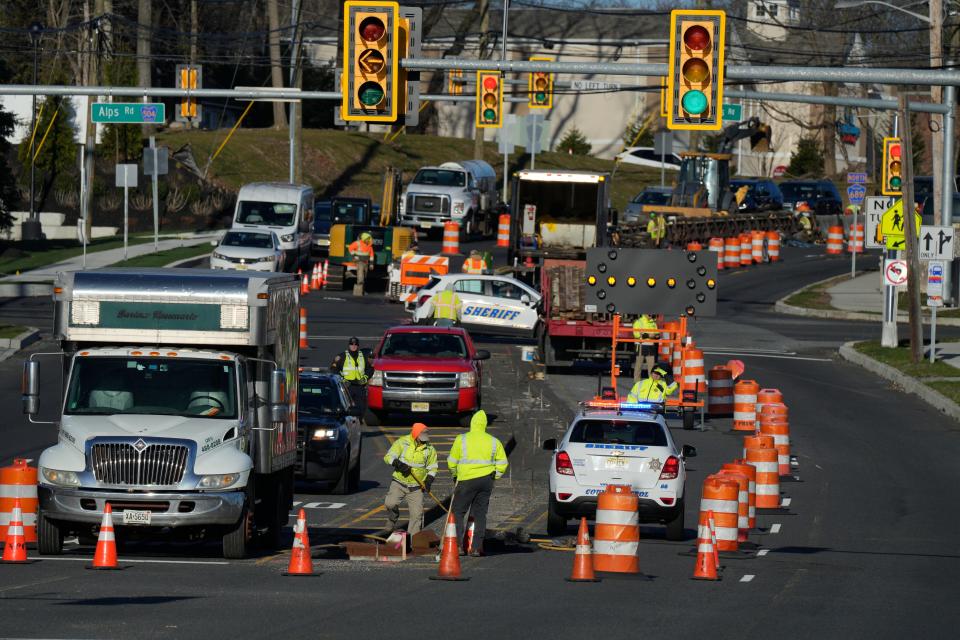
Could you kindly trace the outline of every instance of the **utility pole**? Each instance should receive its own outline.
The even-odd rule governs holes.
[[[86,131],[86,139],[84,145],[84,159],[86,186],[83,192],[84,203],[82,209],[85,213],[85,238],[91,238],[91,234],[93,215],[92,198],[95,173],[96,125],[92,120],[92,109],[90,105],[97,100],[92,96],[88,103],[85,116],[87,122]],[[100,30],[99,20],[94,20],[89,23],[89,29],[86,47],[86,83],[95,86],[100,85],[99,76]],[[102,16],[104,12],[104,0],[94,0],[94,5],[93,15],[97,17]]]
[[[198,0],[191,0],[190,5],[190,30],[191,34],[190,39],[189,62],[191,67],[195,66],[198,55],[198,36],[199,30],[198,7]]]
[[[297,184],[302,182],[302,113],[301,104],[294,101],[290,103],[290,116],[289,137],[290,155],[289,162],[290,166],[289,175],[290,184]],[[293,0],[291,7],[291,26],[290,69],[289,78],[291,87],[300,87],[302,83],[302,75],[300,61],[299,21],[301,0]]]
[[[903,158],[903,179],[902,192],[903,212],[905,223],[906,257],[908,274],[907,289],[909,308],[909,327],[911,359],[914,364],[919,363],[923,358],[923,340],[921,316],[920,287],[920,264],[917,248],[917,236],[918,230],[914,210],[914,193],[913,182],[914,176],[912,150],[912,133],[910,124],[908,98],[905,92],[901,92],[899,98],[899,109],[901,124],[901,150]]]
[[[266,4],[269,32],[268,37],[272,84],[273,88],[283,88],[283,82],[280,47],[280,31],[278,0],[267,0]],[[285,107],[282,102],[273,102],[274,129],[281,129],[286,127],[286,118]]]
[[[940,127],[933,127],[933,133],[931,137],[931,167],[933,178],[933,196],[936,202],[934,209],[934,225],[942,225],[942,215],[945,192],[942,173],[944,148],[943,131],[944,117],[937,114],[930,114],[931,122],[936,122]],[[929,7],[930,29],[929,33],[930,55],[930,68],[937,68],[943,66],[944,59],[942,42],[944,13],[942,0],[929,0]],[[931,86],[931,101],[935,103],[942,103],[943,88],[939,86]],[[946,295],[949,299],[949,290]]]
[[[478,5],[480,16],[480,34],[478,44],[478,58],[483,59],[485,58],[489,27],[489,7],[488,0],[479,0]],[[475,127],[475,134],[474,159],[483,160],[484,156],[484,151],[483,147],[485,130],[479,127]]]
[[[137,33],[137,74],[139,87],[151,87],[151,72],[152,0],[138,0]],[[141,125],[143,135],[150,135],[152,125]],[[144,96],[143,101],[148,102],[149,98]]]

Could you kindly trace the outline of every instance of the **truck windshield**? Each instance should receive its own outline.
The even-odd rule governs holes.
[[[534,206],[537,223],[554,222],[569,224],[594,225],[598,219],[598,195],[599,186],[595,183],[576,183],[548,182],[521,180],[518,186],[518,204],[517,211],[524,212],[528,206]]]
[[[297,208],[297,204],[287,203],[277,203],[250,201],[240,201],[237,217],[237,222],[243,224],[254,224],[272,226],[289,226],[294,225]]]
[[[409,357],[465,358],[467,354],[466,347],[461,336],[453,334],[420,332],[404,332],[387,334],[380,352],[380,356]]]
[[[298,410],[301,415],[318,415],[333,414],[343,408],[337,387],[331,380],[301,378]]]
[[[74,362],[69,383],[65,413],[76,415],[134,414],[191,416],[220,419],[237,418],[235,367],[233,362],[191,359],[119,357],[77,357]]]
[[[614,420],[593,420],[588,419],[579,421],[570,434],[569,442],[574,443],[645,445],[649,446],[667,446],[666,437],[661,426],[657,422]]]
[[[433,169],[423,169],[418,172],[413,180],[413,184],[433,185],[449,187],[463,187],[466,183],[465,174],[460,171]]]

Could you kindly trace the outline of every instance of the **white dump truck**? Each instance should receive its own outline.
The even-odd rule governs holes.
[[[61,352],[33,355],[24,363],[23,404],[31,422],[40,422],[40,360],[62,359],[45,374],[63,380],[62,393],[53,401],[60,409],[58,443],[42,452],[39,461],[38,549],[42,555],[60,554],[65,535],[94,536],[107,504],[111,505],[118,539],[222,538],[224,557],[244,558],[255,541],[276,546],[292,505],[297,431],[298,311],[299,299],[297,277],[289,274],[181,269],[105,269],[59,274],[54,290],[54,330]]]
[[[402,195],[399,208],[399,223],[404,226],[421,228],[425,230],[442,229],[444,222],[456,221],[460,224],[461,234],[466,237],[476,234],[492,236],[497,227],[496,215],[499,202],[496,175],[493,167],[484,161],[467,160],[456,162],[447,162],[434,167],[424,167],[420,168]]]

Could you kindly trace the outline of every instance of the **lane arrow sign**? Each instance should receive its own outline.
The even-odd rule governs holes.
[[[924,250],[929,252],[932,239],[933,241],[933,237],[929,232],[923,236],[923,240],[925,240],[925,246]],[[941,248],[942,246],[942,239],[941,241]],[[941,239],[943,234],[941,233]]]

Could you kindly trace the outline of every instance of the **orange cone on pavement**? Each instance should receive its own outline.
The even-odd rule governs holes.
[[[717,557],[713,540],[713,534],[710,528],[709,520],[712,520],[712,511],[708,519],[708,524],[699,524],[698,529],[698,539],[696,563],[693,579],[715,581],[720,579],[718,574]]]
[[[595,576],[592,557],[592,551],[586,518],[582,517],[578,535],[573,568],[572,575],[566,581],[575,582],[600,582]]]
[[[300,508],[294,530],[294,537],[290,560],[287,571],[282,574],[286,576],[310,576],[314,575],[313,570],[305,513],[304,509]]]
[[[321,274],[321,283],[320,281],[321,288],[325,288],[327,284],[328,272],[329,263],[328,259],[325,259],[322,267]]]
[[[311,290],[320,290],[320,267],[319,263],[315,263],[312,270],[311,279]]]
[[[459,558],[459,551],[457,541],[457,535],[454,515],[451,509],[446,523],[439,563],[438,574],[435,576],[430,576],[430,580],[459,581],[469,580],[469,577],[461,577],[461,570]]]
[[[301,289],[300,294],[301,292],[301,297],[308,295],[310,291],[309,279],[306,273],[302,275]]]
[[[110,504],[106,503],[92,565],[89,566],[90,569],[119,569],[117,558],[115,534],[112,518],[112,508]]]
[[[468,517],[468,522],[462,542],[462,550],[465,555],[470,551],[474,537],[475,527],[475,521],[472,515]]]
[[[300,310],[299,335],[299,349],[305,349],[309,348],[308,340],[307,319],[307,313],[305,308],[301,307]]]
[[[2,563],[25,563],[28,561],[25,541],[23,520],[21,504],[18,497],[14,503],[6,533],[5,544],[2,559]]]

